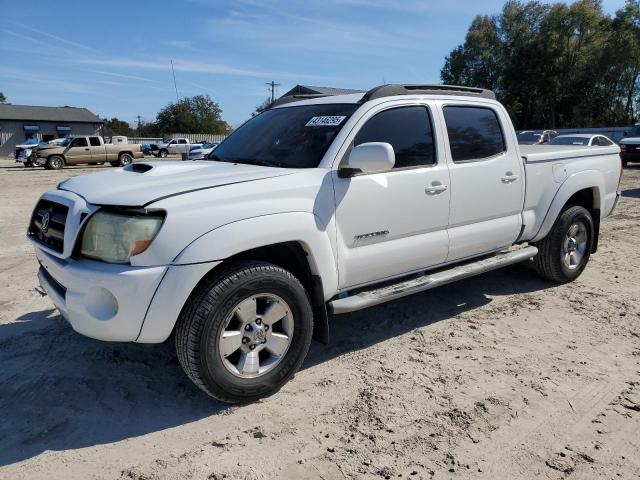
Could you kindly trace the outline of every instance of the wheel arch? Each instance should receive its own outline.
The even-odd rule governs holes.
[[[567,206],[576,205],[582,206],[588,210],[593,218],[594,226],[594,238],[592,252],[596,251],[598,242],[600,219],[603,208],[604,200],[603,192],[605,191],[604,180],[600,172],[591,170],[586,170],[573,175],[566,180],[559,189],[554,198],[536,235],[530,241],[535,242],[539,241],[545,237],[550,231],[561,212],[567,208]]]
[[[231,263],[246,260],[259,260],[275,264],[291,272],[303,283],[310,297],[314,312],[314,339],[327,344],[329,337],[328,315],[325,300],[334,295],[338,280],[335,260],[327,232],[317,229],[314,214],[302,212],[294,212],[247,219],[222,226],[207,233],[192,242],[175,258],[152,300],[139,335],[136,341],[144,343],[159,343],[169,337],[182,309],[192,294],[214,274]],[[171,303],[167,299],[168,295],[172,297]],[[261,232],[259,237],[254,232]]]
[[[299,241],[288,241],[279,243],[266,245],[239,252],[227,258],[210,270],[195,287],[194,291],[223,268],[233,263],[252,260],[270,263],[289,271],[302,283],[310,298],[314,314],[314,339],[325,344],[329,342],[329,336],[328,313],[324,296],[324,288],[322,278],[316,271],[313,258],[305,245]]]

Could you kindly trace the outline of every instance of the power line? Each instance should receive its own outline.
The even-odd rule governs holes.
[[[177,102],[179,101],[179,97],[178,92],[174,68],[173,61],[171,58],[171,65],[173,77],[175,91],[176,93],[176,98]]]
[[[265,85],[269,86],[271,91],[271,103],[273,103],[275,99],[275,92],[276,88],[280,86],[281,84],[276,83],[273,81],[265,83]]]

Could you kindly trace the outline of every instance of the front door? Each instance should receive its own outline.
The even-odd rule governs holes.
[[[349,178],[341,178],[336,170],[333,174],[336,208],[339,274],[340,289],[377,281],[415,271],[444,262],[448,251],[448,238],[446,230],[449,212],[449,172],[444,156],[439,155],[433,132],[433,119],[429,108],[423,104],[390,108],[369,115],[354,138],[353,145],[370,142],[385,142],[391,144],[395,153],[395,167],[388,171],[371,174],[357,174]]]
[[[66,162],[68,164],[89,163],[91,160],[91,151],[86,137],[78,137],[71,140],[69,146],[65,152]]]
[[[449,145],[451,185],[451,204],[449,226],[450,244],[448,262],[496,250],[511,245],[517,238],[521,229],[524,192],[524,176],[523,167],[506,112],[497,109],[492,105],[469,104],[459,105],[445,104],[442,109]]]

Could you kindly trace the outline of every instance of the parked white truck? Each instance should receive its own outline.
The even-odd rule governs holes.
[[[542,276],[554,282],[570,282],[579,276],[597,247],[600,221],[612,212],[618,199],[621,164],[618,147],[554,146],[519,147],[508,114],[490,91],[438,85],[385,85],[364,93],[306,99],[289,97],[241,126],[203,161],[135,163],[119,169],[68,179],[38,200],[27,232],[41,266],[38,276],[41,286],[76,332],[101,340],[158,343],[174,334],[178,358],[188,376],[207,393],[226,402],[247,402],[273,393],[292,377],[303,362],[312,338],[328,342],[330,315],[355,311],[517,262],[530,261]]]
[[[158,156],[162,158],[166,158],[170,154],[184,154],[188,153],[190,148],[193,146],[201,145],[201,143],[193,143],[187,138],[172,138],[174,139],[165,140],[162,144],[158,145]]]

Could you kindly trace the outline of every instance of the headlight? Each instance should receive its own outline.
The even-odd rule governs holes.
[[[81,254],[86,257],[96,259],[110,263],[128,263],[131,257],[145,251],[150,245],[160,229],[164,220],[164,215],[161,211],[147,214],[141,213],[125,213],[105,211],[100,210],[90,217],[84,229],[81,245]]]

